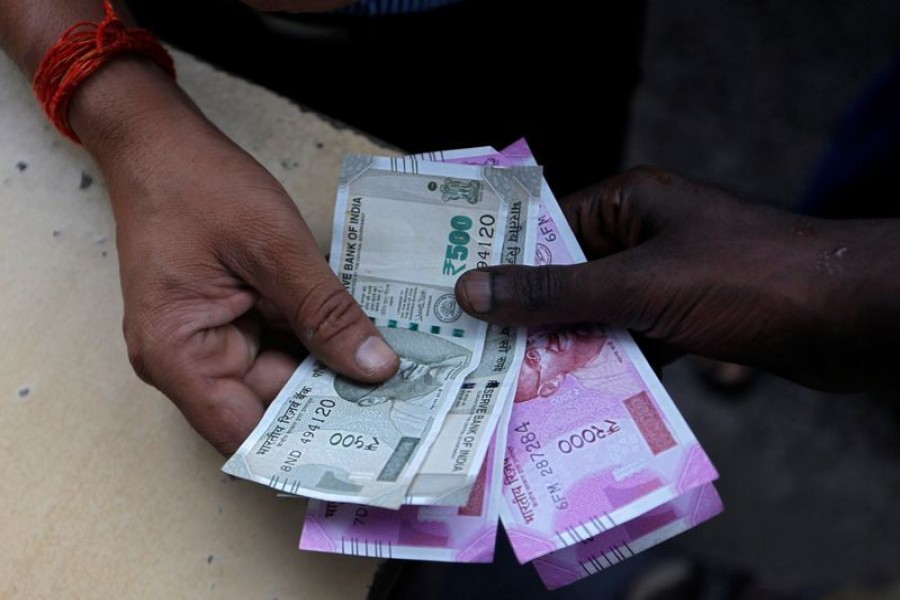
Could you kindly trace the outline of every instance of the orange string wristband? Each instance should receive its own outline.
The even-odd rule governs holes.
[[[50,48],[38,67],[33,80],[33,90],[49,118],[60,132],[77,143],[81,143],[68,121],[68,108],[75,91],[90,76],[115,56],[125,53],[132,53],[145,56],[155,61],[174,79],[175,75],[174,63],[170,55],[151,32],[145,29],[128,27],[117,16],[110,0],[104,0],[105,17],[99,24],[85,21],[79,22],[66,30],[58,41]]]

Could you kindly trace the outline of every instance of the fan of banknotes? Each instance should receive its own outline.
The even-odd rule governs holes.
[[[401,358],[400,372],[381,385],[365,385],[339,376],[312,357],[303,362],[266,412],[260,424],[223,467],[224,472],[310,499],[300,542],[300,549],[364,556],[463,562],[492,562],[500,520],[520,563],[532,561],[548,588],[555,589],[602,570],[721,513],[722,503],[711,482],[718,477],[715,469],[628,332],[596,325],[529,329],[488,325],[462,312],[454,297],[454,282],[466,269],[501,264],[572,264],[585,259],[524,139],[499,152],[487,147],[398,158],[349,155],[341,166],[330,265]]]

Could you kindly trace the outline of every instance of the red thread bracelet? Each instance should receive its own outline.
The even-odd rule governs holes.
[[[52,123],[67,137],[80,144],[80,140],[68,123],[68,111],[70,102],[77,88],[92,74],[114,57],[124,53],[138,54],[154,60],[174,79],[175,75],[174,63],[170,55],[151,32],[145,29],[128,27],[117,16],[110,0],[104,0],[105,18],[99,23],[84,21],[77,23],[65,31],[59,40],[50,48],[37,69],[33,82],[33,90]]]

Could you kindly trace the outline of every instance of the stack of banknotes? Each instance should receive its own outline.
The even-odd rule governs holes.
[[[399,158],[347,156],[341,171],[330,257],[334,272],[402,358],[399,373],[381,385],[365,385],[341,377],[311,357],[302,363],[268,410],[257,428],[223,467],[224,472],[269,486],[281,492],[310,498],[300,549],[365,556],[464,562],[491,562],[500,520],[520,563],[533,562],[548,589],[557,588],[598,572],[713,517],[723,509],[713,483],[717,472],[628,332],[594,324],[526,329],[489,325],[462,312],[454,297],[455,280],[468,269],[503,264],[571,264],[586,260],[527,145],[522,140],[503,150],[478,148]]]

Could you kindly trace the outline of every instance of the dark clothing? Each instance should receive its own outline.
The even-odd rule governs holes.
[[[408,152],[483,145],[503,146],[525,135],[555,191],[561,196],[618,172],[631,94],[638,80],[638,59],[643,12],[641,3],[585,3],[572,0],[536,3],[513,0],[475,0],[411,14],[370,17],[332,14],[279,17],[280,23],[237,2],[197,0],[190,2],[132,0],[130,4],[139,22],[169,42],[208,61]]]
[[[801,202],[800,211],[816,216],[844,218],[883,218],[900,216],[900,197],[894,185],[897,181],[895,177],[900,166],[900,53],[890,66],[874,78],[861,96],[853,103],[840,123],[835,137],[827,149],[807,193]]]

